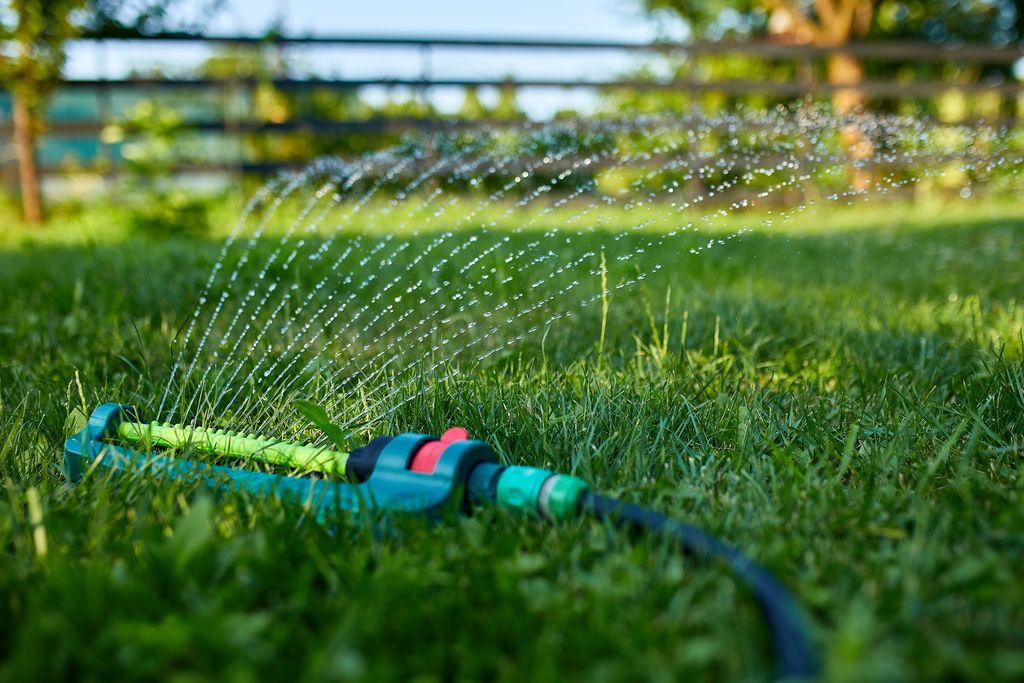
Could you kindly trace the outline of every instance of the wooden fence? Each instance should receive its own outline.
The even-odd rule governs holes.
[[[1024,96],[1024,83],[1012,77],[956,82],[942,80],[870,79],[854,84],[827,83],[815,77],[814,68],[799,69],[801,76],[791,81],[614,78],[595,80],[551,79],[444,78],[432,73],[433,55],[439,51],[605,51],[690,57],[713,55],[739,55],[811,65],[837,53],[849,54],[870,63],[957,63],[976,68],[999,66],[1004,71],[1024,58],[1024,48],[977,45],[952,46],[909,42],[862,42],[834,48],[755,41],[740,42],[638,43],[608,41],[477,38],[327,35],[311,36],[266,36],[164,34],[147,36],[131,35],[87,36],[84,40],[102,49],[105,44],[118,42],[218,44],[248,46],[334,46],[349,49],[360,48],[416,50],[420,58],[420,74],[414,77],[344,78],[156,78],[134,77],[65,80],[60,88],[65,91],[90,91],[96,94],[98,117],[85,120],[55,120],[48,123],[48,140],[99,138],[102,130],[117,117],[109,102],[118,91],[166,92],[175,91],[217,93],[250,89],[268,83],[285,92],[324,89],[351,92],[370,86],[403,87],[422,93],[438,87],[473,88],[586,89],[596,91],[650,91],[741,96],[760,94],[781,99],[824,95],[853,86],[870,97],[881,99],[929,98],[952,90],[972,94],[990,93],[1009,101]],[[294,119],[275,124],[227,116],[226,104],[218,117],[185,122],[188,130],[236,137],[253,134],[279,135],[299,131],[336,135],[371,135],[413,130],[451,130],[480,123],[450,118],[375,117],[363,120]],[[216,170],[267,171],[281,165],[272,160],[251,164],[240,158],[232,162],[189,163],[182,170]],[[9,179],[13,174],[13,161],[0,145],[0,173]],[[11,125],[0,117],[0,139],[10,139]],[[43,173],[60,172],[60,163],[43,164]],[[117,173],[116,154],[105,155],[114,161],[107,172]]]

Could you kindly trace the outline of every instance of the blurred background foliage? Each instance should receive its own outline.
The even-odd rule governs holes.
[[[440,137],[424,134],[458,130],[460,123],[502,126],[528,122],[512,80],[497,88],[464,87],[463,103],[453,111],[439,112],[424,88],[394,88],[383,103],[370,104],[356,87],[316,86],[321,74],[293,51],[274,41],[279,29],[268,27],[266,43],[219,44],[200,65],[181,73],[152,67],[131,71],[132,77],[198,79],[195,87],[58,91],[68,42],[74,38],[195,34],[220,8],[222,0],[208,0],[187,6],[175,0],[13,0],[0,17],[0,86],[0,124],[10,111],[23,211],[29,222],[42,221],[38,165],[57,171],[61,197],[82,199],[102,194],[160,209],[140,223],[170,222],[174,206],[182,207],[185,226],[201,223],[200,215],[172,189],[186,186],[196,202],[284,167],[297,167],[322,156],[354,156],[399,145],[425,153],[439,146],[460,144],[457,131]],[[638,60],[634,69],[617,77],[630,82],[651,81],[797,83],[851,86],[826,88],[799,106],[827,106],[840,118],[864,110],[953,123],[983,119],[1000,126],[1009,121],[1010,149],[1014,148],[1024,97],[1002,89],[946,90],[927,95],[874,96],[857,85],[871,81],[1001,85],[1019,81],[1021,63],[975,63],[952,60],[865,60],[856,54],[831,51],[802,59],[744,50],[737,53],[656,52]],[[670,15],[689,29],[691,41],[749,42],[829,48],[855,43],[907,41],[945,46],[982,45],[998,49],[1020,45],[1024,30],[1024,0],[636,0],[650,15]],[[681,91],[624,88],[603,90],[594,111],[561,110],[555,117],[568,122],[582,115],[626,119],[642,115],[674,115],[793,106],[793,95],[770,92]],[[855,162],[878,151],[857,124],[845,123],[834,143]],[[600,141],[579,136],[580,154],[614,146],[625,152],[655,148],[656,142],[639,137]],[[103,125],[96,136],[41,137],[61,121],[99,120]],[[621,170],[597,178],[584,175],[559,187],[570,193],[589,181],[599,189],[621,187],[636,180]],[[706,178],[663,177],[656,181],[694,185],[694,192],[723,178],[713,174]],[[526,141],[517,154],[545,154],[541,143],[526,133],[508,138]],[[493,191],[493,184],[507,181],[499,175],[462,191]],[[872,176],[850,170],[854,187],[868,187]],[[527,192],[550,179],[541,172],[520,187]],[[741,136],[733,146],[768,145],[762,138]],[[302,88],[281,87],[294,78],[308,81]],[[6,165],[6,187],[14,188],[12,166]],[[557,135],[571,135],[571,128],[562,127]],[[708,138],[704,144],[723,144],[723,140]]]

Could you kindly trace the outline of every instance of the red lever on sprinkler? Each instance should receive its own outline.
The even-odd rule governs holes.
[[[467,429],[460,427],[452,427],[445,431],[438,441],[431,441],[421,447],[413,457],[409,465],[408,469],[412,471],[427,474],[432,474],[441,455],[448,446],[456,442],[468,440],[469,436]]]

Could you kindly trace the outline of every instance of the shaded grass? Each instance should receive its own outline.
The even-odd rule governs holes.
[[[611,299],[603,355],[596,352],[601,326],[599,306],[526,341],[496,364],[438,385],[397,411],[378,431],[439,430],[458,423],[491,442],[504,460],[583,475],[599,490],[657,507],[721,535],[771,567],[806,605],[832,680],[1013,680],[1024,675],[1024,551],[1024,489],[1019,472],[1024,441],[1024,374],[1022,358],[1024,223],[1011,203],[891,206],[823,210],[689,258]],[[554,528],[489,512],[433,528],[398,519],[399,535],[377,538],[347,519],[326,530],[291,506],[234,495],[213,500],[201,492],[137,478],[111,482],[98,475],[72,489],[58,472],[66,417],[74,407],[121,399],[147,405],[162,391],[170,340],[188,315],[220,242],[154,240],[99,229],[83,241],[71,220],[55,237],[6,237],[0,256],[0,544],[0,679],[359,680],[708,680],[765,679],[771,671],[766,636],[750,597],[721,568],[687,562],[655,539],[631,540],[585,521]],[[764,215],[742,215],[715,228],[726,232],[763,221]],[[81,219],[99,227],[116,214]],[[41,500],[40,517],[27,504],[34,494]]]

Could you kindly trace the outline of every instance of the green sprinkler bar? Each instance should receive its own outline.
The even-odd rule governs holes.
[[[122,422],[117,425],[117,437],[127,443],[144,446],[148,444],[169,448],[182,449],[190,448],[203,454],[244,459],[251,459],[307,471],[318,471],[333,474],[344,475],[349,454],[320,447],[309,446],[263,438],[255,434],[247,435],[221,429],[214,430],[177,424],[154,422]]]

